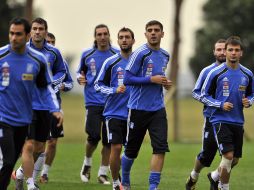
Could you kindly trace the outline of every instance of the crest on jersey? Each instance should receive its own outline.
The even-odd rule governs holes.
[[[33,69],[33,64],[32,63],[28,63],[26,69],[27,74],[28,73],[32,73]]]
[[[227,77],[224,77],[222,81],[223,81],[223,96],[228,97],[230,93],[229,92],[229,81]]]

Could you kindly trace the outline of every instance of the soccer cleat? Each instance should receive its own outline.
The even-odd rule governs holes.
[[[197,181],[196,181],[193,179],[192,178],[190,175],[187,179],[185,187],[186,187],[186,190],[195,190],[195,186]]]
[[[220,190],[218,188],[218,184],[219,182],[218,181],[214,181],[211,176],[211,175],[210,171],[207,175],[208,178],[210,182],[210,190]]]
[[[24,190],[24,185],[23,187],[24,180],[22,179],[18,179],[16,176],[16,171],[14,170],[11,175],[11,179],[13,179],[15,183],[15,190]]]
[[[27,189],[29,190],[40,190],[38,185],[35,184],[35,186],[30,188]]]
[[[131,190],[130,186],[123,186],[122,184],[122,190]]]
[[[39,182],[42,183],[48,183],[48,179],[49,181],[47,174],[42,174],[44,175],[40,176]]]
[[[82,182],[87,183],[89,181],[91,173],[91,166],[83,165],[81,170],[80,175],[81,181],[84,181]]]
[[[109,177],[105,175],[101,175],[99,176],[98,177],[98,182],[105,185],[110,185]]]
[[[113,187],[113,190],[123,190],[121,185],[116,185],[118,186]]]

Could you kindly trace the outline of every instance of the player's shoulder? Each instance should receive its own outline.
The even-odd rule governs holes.
[[[240,64],[240,69],[247,73],[249,75],[253,77],[253,72],[251,70],[244,66]]]
[[[47,49],[45,50],[50,51],[55,54],[60,55],[61,55],[60,50],[56,47],[51,44],[47,43],[44,44],[44,49]]]
[[[107,58],[104,62],[105,64],[109,65],[114,64],[117,60],[121,59],[121,57],[120,53],[117,53]]]
[[[120,49],[115,46],[111,45],[110,46],[110,51],[115,54],[116,54],[121,51],[120,50]]]
[[[143,44],[143,45],[137,48],[132,54],[132,56],[137,56],[138,55],[142,56],[148,54],[150,51],[151,53],[151,51],[147,45],[148,44]]]
[[[10,51],[10,45],[8,45],[10,44],[6,45],[2,47],[0,47],[0,57],[1,57],[9,53]]]
[[[96,51],[96,48],[92,47],[88,47],[90,48],[86,48],[82,50],[81,58],[82,56],[82,58],[92,54]]]
[[[38,61],[46,63],[47,62],[46,59],[45,55],[42,53],[28,46],[26,46],[29,57],[30,56]]]
[[[166,49],[160,48],[161,53],[165,55],[166,57],[170,57],[170,53],[169,55],[168,51],[164,50]]]

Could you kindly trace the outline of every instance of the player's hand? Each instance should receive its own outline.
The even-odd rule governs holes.
[[[233,104],[229,102],[225,102],[223,105],[223,110],[226,111],[231,111],[233,108]]]
[[[58,120],[57,127],[60,127],[63,123],[63,114],[60,112],[53,112],[52,115]]]
[[[64,83],[61,83],[61,85],[59,89],[62,91],[63,91],[65,87]]]
[[[166,83],[162,85],[164,86],[163,87],[167,90],[169,90],[171,87],[173,83],[172,82],[172,81],[167,79]]]
[[[83,71],[80,71],[82,72],[78,75],[77,79],[79,84],[82,85],[86,85],[87,81],[85,75]]]
[[[162,85],[167,84],[168,79],[164,76],[162,75],[154,75],[156,76],[151,76],[151,78],[150,79],[152,83],[161,84]]]
[[[242,101],[243,106],[246,108],[250,107],[250,103],[248,99],[249,98],[243,98]]]
[[[120,85],[119,87],[118,85],[116,92],[119,93],[124,93],[126,89],[126,86],[122,85]]]

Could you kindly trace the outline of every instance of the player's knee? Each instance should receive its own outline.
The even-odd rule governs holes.
[[[24,146],[23,147],[22,154],[33,154],[34,150],[34,141],[32,140],[27,140]]]
[[[230,160],[226,158],[223,156],[222,157],[220,164],[220,168],[222,168],[226,169],[228,173],[231,171],[231,167],[232,165],[233,159]]]
[[[87,140],[89,143],[90,144],[96,146],[97,146],[97,145],[101,138],[98,136],[96,137],[88,136]]]
[[[48,141],[47,148],[50,149],[56,149],[57,143],[57,141],[51,140],[53,141]]]
[[[34,152],[39,154],[45,151],[45,142],[35,142],[34,151]]]

